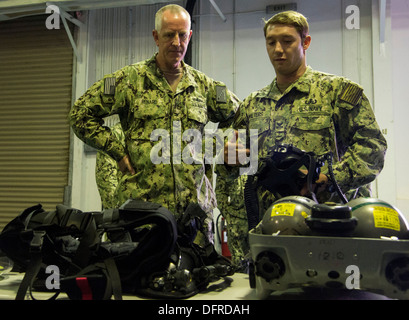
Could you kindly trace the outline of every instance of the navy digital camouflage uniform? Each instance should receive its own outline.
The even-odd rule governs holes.
[[[237,97],[227,89],[223,83],[214,80],[182,62],[184,74],[174,93],[156,63],[156,54],[152,58],[123,68],[105,77],[92,86],[76,101],[70,112],[70,123],[76,135],[86,143],[105,152],[118,162],[128,153],[131,163],[136,172],[135,175],[124,174],[117,187],[119,205],[132,198],[161,203],[179,218],[190,202],[197,202],[209,216],[209,225],[212,220],[211,214],[216,205],[214,193],[208,179],[210,174],[210,166],[201,161],[190,164],[180,161],[180,151],[184,151],[189,143],[181,140],[180,134],[174,139],[175,124],[178,132],[183,134],[187,129],[195,129],[203,134],[205,125],[210,121],[218,123],[220,128],[229,126],[237,109],[238,101]],[[153,163],[151,157],[152,148],[161,143],[150,136],[155,129],[169,134],[170,142],[168,146],[170,150],[169,163]],[[108,127],[103,126],[102,118],[113,114],[118,114],[125,134],[125,147],[121,144]],[[177,152],[176,157],[177,162],[173,156]]]
[[[270,148],[278,144],[290,144],[302,150],[313,152],[319,157],[331,151],[334,155],[333,162],[333,169],[335,178],[343,192],[348,195],[355,194],[358,187],[358,196],[370,196],[370,189],[368,184],[374,180],[383,168],[387,143],[380,130],[369,102],[362,89],[359,85],[345,78],[313,70],[308,66],[304,74],[282,93],[278,89],[275,79],[271,84],[260,90],[251,94],[244,100],[236,114],[233,125],[235,129],[258,129],[258,159],[265,157]],[[262,200],[261,214],[267,209],[274,200],[273,196],[265,190],[259,190],[259,195]],[[331,193],[327,190],[316,195],[320,203],[330,200],[339,202],[335,193]],[[320,172],[328,175],[327,162]]]
[[[101,202],[104,209],[109,209],[117,207],[117,190],[118,183],[122,177],[123,173],[119,170],[118,163],[110,156],[102,151],[98,151],[96,156],[96,160],[95,175],[97,187],[101,198]],[[124,144],[124,135],[121,124],[118,123],[111,127],[111,131],[116,137],[120,141]]]

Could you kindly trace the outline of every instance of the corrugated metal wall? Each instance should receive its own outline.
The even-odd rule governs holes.
[[[41,15],[13,20],[0,23],[0,229],[26,207],[41,203],[46,210],[51,210],[64,201],[64,188],[67,184],[69,153],[69,128],[67,116],[71,103],[73,54],[71,46],[64,28],[49,30],[45,27],[46,16]]]
[[[150,58],[158,50],[152,36],[152,31],[154,27],[156,11],[165,4],[160,4],[104,9],[89,11],[88,16],[90,36],[89,39],[90,60],[88,72],[88,87],[105,75],[115,71],[125,66]],[[118,120],[117,116],[106,118],[106,124],[110,126],[114,125]]]
[[[155,4],[130,7],[95,10],[89,12],[90,34],[90,56],[93,57],[90,67],[89,74],[89,85],[103,77],[104,75],[115,71],[127,65],[132,64],[149,58],[158,50],[152,36],[152,31],[154,27],[155,12],[165,4]]]
[[[163,4],[157,4],[155,5],[145,5],[133,7],[111,8],[107,9],[95,10],[89,12],[90,32],[90,49],[92,58],[89,73],[89,86],[100,79],[105,75],[126,66],[149,58],[158,50],[151,35],[154,28],[155,13]],[[117,116],[106,118],[106,124],[110,126],[114,125],[119,120]]]

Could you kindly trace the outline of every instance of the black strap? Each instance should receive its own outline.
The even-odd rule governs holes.
[[[41,253],[32,256],[31,262],[27,269],[25,273],[25,275],[20,285],[16,296],[16,300],[24,300],[28,289],[33,283],[37,275],[41,268],[42,260]]]
[[[108,283],[110,282],[112,286],[112,294],[114,295],[114,299],[117,300],[122,300],[122,292],[121,281],[119,273],[115,262],[113,258],[109,258],[105,260],[105,264],[107,268],[108,279]],[[105,297],[105,299],[109,299],[109,297]]]
[[[84,223],[84,228],[82,236],[80,240],[80,243],[78,247],[75,255],[72,260],[72,263],[67,273],[68,274],[74,274],[78,272],[78,268],[83,268],[88,265],[91,255],[92,251],[92,247],[97,244],[100,240],[98,233],[97,227],[95,221],[91,215],[86,223]]]
[[[30,263],[27,268],[23,279],[20,285],[16,296],[16,300],[24,300],[26,294],[29,287],[31,287],[42,266],[42,254],[41,249],[42,251],[43,240],[45,235],[45,231],[33,231],[33,237],[30,244],[30,252],[31,256]]]

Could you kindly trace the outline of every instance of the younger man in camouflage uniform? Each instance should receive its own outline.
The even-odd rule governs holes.
[[[311,37],[308,33],[308,24],[305,16],[293,11],[287,11],[276,15],[266,22],[264,29],[267,51],[277,76],[271,84],[247,97],[240,106],[233,124],[234,128],[258,129],[258,137],[259,159],[266,156],[268,150],[278,144],[291,144],[299,149],[314,153],[319,156],[331,151],[334,156],[334,176],[344,193],[352,194],[359,188],[360,195],[369,196],[371,191],[365,186],[375,179],[383,167],[387,143],[379,128],[370,104],[361,87],[346,78],[315,71],[306,65],[306,52],[311,42]],[[319,187],[316,194],[319,202],[325,202],[335,195],[327,191],[330,184],[327,166],[324,166],[316,183]],[[270,193],[259,190],[264,206],[262,214],[274,199]],[[232,146],[228,143],[225,147],[225,161],[228,165],[228,148]],[[240,146],[235,146],[239,152],[249,152]],[[300,191],[300,195],[307,195],[307,187]]]
[[[153,37],[159,49],[157,54],[145,61],[124,67],[94,84],[72,107],[70,115],[70,122],[76,135],[86,143],[105,152],[117,161],[120,169],[124,174],[118,185],[118,206],[130,198],[160,203],[169,209],[178,219],[182,214],[190,202],[197,202],[208,215],[210,224],[212,220],[211,214],[215,204],[214,194],[207,176],[209,172],[202,155],[195,148],[189,149],[191,141],[181,136],[187,129],[194,129],[203,134],[205,125],[210,121],[219,122],[219,127],[223,128],[230,125],[237,107],[238,99],[228,91],[223,83],[216,81],[187,65],[182,61],[192,34],[189,13],[182,7],[175,5],[168,5],[159,10],[156,15]],[[102,125],[102,118],[113,114],[118,114],[125,134],[125,146],[114,136],[109,128]],[[188,162],[181,160],[181,154],[189,150],[194,161]]]

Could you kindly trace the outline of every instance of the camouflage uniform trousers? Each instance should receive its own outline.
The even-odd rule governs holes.
[[[226,223],[227,231],[227,237],[229,250],[231,254],[233,264],[239,267],[241,266],[249,250],[248,233],[248,226],[247,217],[244,200],[244,187],[247,176],[243,175],[235,180],[228,183],[223,178],[218,176],[216,180],[216,195],[218,208]]]

